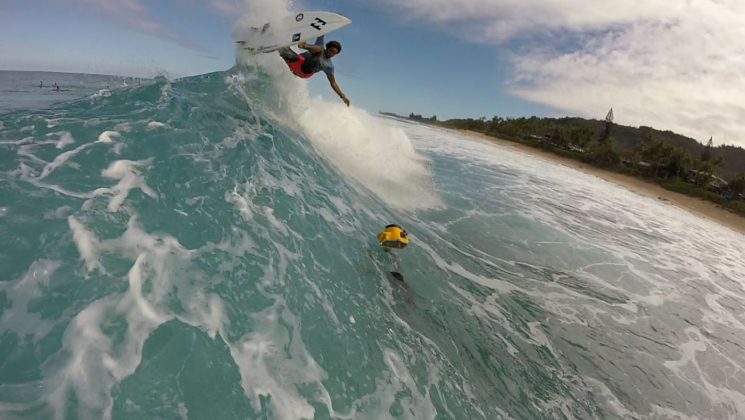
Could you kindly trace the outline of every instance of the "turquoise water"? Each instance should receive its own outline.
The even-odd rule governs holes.
[[[275,56],[260,66],[170,81],[161,78],[112,90],[110,97],[91,93],[59,105],[0,113],[0,397],[1,418],[372,418],[737,418],[745,416],[745,265],[742,258],[745,237],[673,207],[566,168],[452,132],[377,117],[359,109],[310,97],[304,83],[287,75]],[[377,248],[374,237],[387,223],[399,223],[411,233],[412,245],[394,256]],[[396,268],[405,275],[403,284],[389,274]]]
[[[28,110],[36,110],[45,109],[54,104],[77,99],[87,96],[108,94],[107,90],[134,85],[141,85],[143,79],[119,76],[97,75],[86,75],[54,72],[0,71],[0,113],[23,109]]]

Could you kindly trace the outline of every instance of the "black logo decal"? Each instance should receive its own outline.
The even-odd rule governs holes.
[[[322,27],[326,25],[326,22],[321,19],[317,17],[314,20],[314,22],[310,24],[310,26],[320,31],[322,28]]]
[[[302,13],[298,13],[300,14],[297,14],[295,18],[297,22],[299,22],[303,20],[304,16],[304,14]]]
[[[301,37],[301,33],[294,33],[292,37],[292,42],[295,42],[300,41]]]

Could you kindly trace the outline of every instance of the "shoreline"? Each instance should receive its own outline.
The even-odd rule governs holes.
[[[656,184],[645,181],[639,178],[595,167],[582,162],[554,154],[550,152],[513,141],[506,140],[469,130],[445,128],[470,137],[482,139],[504,147],[574,169],[588,175],[594,176],[624,188],[639,195],[663,201],[697,216],[704,218],[728,228],[740,234],[745,236],[745,218],[731,212],[720,207],[715,203],[699,198],[668,190]]]

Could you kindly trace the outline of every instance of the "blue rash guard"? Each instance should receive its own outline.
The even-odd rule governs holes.
[[[334,75],[334,67],[331,59],[326,57],[324,52],[314,56],[308,51],[304,51],[301,55],[306,58],[301,67],[302,71],[307,74],[312,74],[321,71],[325,72],[329,76]],[[313,45],[323,46],[323,37],[318,37]]]

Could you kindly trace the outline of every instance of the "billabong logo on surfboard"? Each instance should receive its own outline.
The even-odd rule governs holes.
[[[266,24],[260,27],[254,27],[249,30],[239,30],[233,34],[233,38],[245,49],[255,54],[269,52],[305,41],[311,40],[339,29],[351,23],[350,19],[335,13],[319,11],[304,11]]]

